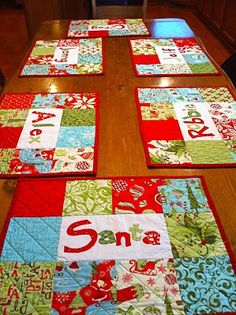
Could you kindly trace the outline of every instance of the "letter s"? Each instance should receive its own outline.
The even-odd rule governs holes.
[[[96,231],[92,229],[86,229],[76,230],[76,228],[82,225],[89,224],[91,224],[92,223],[88,220],[81,220],[83,221],[78,221],[73,223],[69,226],[67,230],[67,234],[71,236],[88,235],[89,235],[91,239],[88,244],[82,247],[78,248],[72,248],[65,246],[64,247],[64,252],[69,253],[80,253],[88,250],[94,246],[97,240],[98,236]]]

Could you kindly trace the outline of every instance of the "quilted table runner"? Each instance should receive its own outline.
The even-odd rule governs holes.
[[[91,39],[72,39],[50,40],[40,40],[36,41],[20,72],[19,76],[56,76],[79,75],[96,75],[104,73],[103,50],[102,38],[93,38]]]
[[[78,174],[95,174],[97,163],[97,146],[98,116],[99,106],[97,93],[40,93],[36,94],[5,94],[1,100],[0,105],[0,177],[17,177],[21,175],[65,175],[69,173]]]
[[[207,87],[185,88],[154,88],[156,87],[144,88],[136,88],[136,95],[140,127],[148,166],[153,167],[177,167],[195,167],[236,166],[236,106],[235,97],[231,93],[227,87]]]
[[[46,314],[145,315],[163,314],[174,315],[213,314],[236,313],[235,299],[236,279],[234,271],[235,261],[209,196],[203,179],[198,177],[161,177],[155,178],[145,177],[121,178],[85,179],[27,179],[19,181],[15,197],[2,234],[2,249],[0,261],[1,296],[0,303],[0,314]]]
[[[150,34],[145,24],[142,19],[97,19],[93,20],[72,20],[70,23],[67,36],[70,37],[102,37],[117,36],[146,35],[150,35]]]
[[[198,43],[195,38],[178,39],[166,38],[168,39],[148,38],[146,39],[134,39],[130,40],[130,48],[135,72],[137,76],[152,76],[175,75],[212,75],[219,74],[216,64],[213,64],[213,61],[204,49]]]

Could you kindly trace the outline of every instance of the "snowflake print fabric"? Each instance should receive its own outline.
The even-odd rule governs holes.
[[[97,139],[98,111],[99,110],[98,97],[97,93],[39,93],[37,94],[5,94],[1,100],[0,107],[0,172],[1,176],[12,176],[17,177],[23,175],[46,175],[67,174],[71,173],[80,174],[96,174]]]
[[[100,37],[121,36],[138,36],[149,35],[149,32],[145,24],[142,19],[98,19],[98,20],[95,19],[91,20],[74,20],[70,21],[70,23],[67,36],[71,38],[90,37]]]
[[[181,39],[173,38],[160,39],[156,38],[148,38],[146,39],[134,39],[130,40],[130,50],[136,75],[139,76],[158,76],[181,75],[211,75],[220,74],[215,65],[211,60],[207,53],[194,38],[185,38]]]
[[[1,287],[0,314],[40,314],[44,315],[65,314],[132,315],[155,314],[189,315],[198,314],[236,314],[235,296],[236,284],[236,261],[224,235],[222,228],[218,226],[218,217],[208,193],[204,179],[200,177],[123,177],[78,179],[74,178],[24,179],[19,180],[15,196],[0,241],[1,246],[0,267]]]
[[[104,73],[103,50],[103,43],[101,38],[95,38],[91,39],[69,39],[53,40],[49,41],[45,40],[40,40],[36,41],[31,51],[29,56],[25,62],[19,76],[23,77],[34,76],[57,76],[80,75],[98,75]]]
[[[139,117],[140,128],[142,137],[148,166],[153,167],[175,166],[182,167],[197,167],[206,166],[210,167],[223,166],[236,166],[236,105],[234,94],[226,87],[165,88],[154,88],[156,87],[144,88],[136,88],[136,98]]]

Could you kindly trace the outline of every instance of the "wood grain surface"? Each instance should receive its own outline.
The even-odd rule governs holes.
[[[141,78],[135,77],[130,56],[127,37],[120,38],[106,38],[104,42],[105,46],[105,54],[106,74],[99,76],[83,76],[32,78],[18,78],[17,73],[13,76],[5,88],[5,92],[73,92],[82,91],[89,92],[98,91],[100,95],[100,122],[98,167],[97,176],[140,176],[144,175],[157,176],[161,175],[178,176],[203,175],[206,180],[207,186],[223,225],[230,244],[236,255],[236,172],[235,168],[195,169],[165,168],[147,169],[144,152],[139,129],[134,90],[135,86],[180,87],[205,86],[211,85],[233,87],[224,73],[214,76],[153,77]],[[54,39],[65,38],[69,21],[48,21],[43,23],[42,27],[36,35],[36,39]],[[2,227],[14,190],[14,180],[0,180],[0,222]],[[156,20],[149,20],[147,25],[154,25]]]

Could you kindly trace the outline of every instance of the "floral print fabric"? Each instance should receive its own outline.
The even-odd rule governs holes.
[[[0,171],[1,175],[17,175],[28,174],[35,175],[40,174],[75,173],[79,174],[94,173],[95,169],[94,161],[96,154],[96,125],[98,106],[98,97],[96,93],[40,93],[36,94],[6,94],[2,99],[0,106]]]

